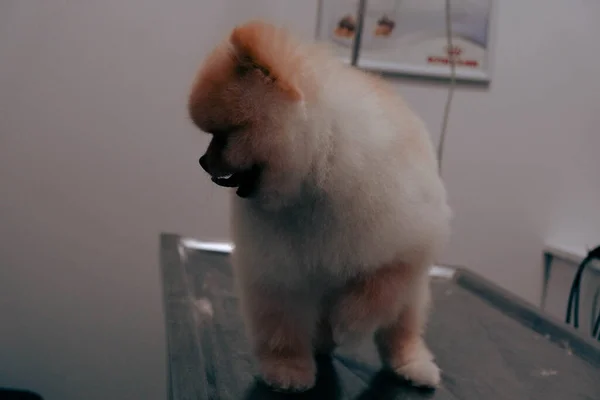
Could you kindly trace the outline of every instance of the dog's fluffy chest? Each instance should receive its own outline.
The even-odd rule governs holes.
[[[372,211],[368,216],[357,207],[349,205],[341,206],[325,200],[311,200],[274,213],[258,210],[242,200],[235,200],[233,210],[233,229],[238,255],[247,269],[251,267],[253,271],[239,271],[244,274],[253,274],[262,280],[285,286],[310,285],[336,285],[363,271],[380,266],[383,260],[393,257],[388,253],[395,248],[379,238],[398,240],[397,235],[390,235],[385,222],[378,219],[378,214]],[[257,260],[249,263],[248,260]]]

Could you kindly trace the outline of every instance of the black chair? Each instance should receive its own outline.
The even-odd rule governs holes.
[[[579,304],[582,278],[585,268],[595,260],[600,260],[600,245],[588,252],[587,256],[583,259],[578,268],[573,281],[569,295],[565,322],[570,325],[572,323],[574,328],[579,329]],[[591,336],[600,341],[600,311],[596,316],[596,308],[598,300],[598,290],[595,295],[591,321]]]

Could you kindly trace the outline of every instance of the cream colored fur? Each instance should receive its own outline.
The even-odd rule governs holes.
[[[298,335],[313,338],[325,297],[356,277],[372,274],[385,265],[403,265],[410,270],[387,314],[365,325],[364,332],[358,331],[359,339],[392,322],[388,314],[394,317],[407,307],[414,309],[421,329],[425,322],[428,302],[427,271],[438,255],[449,234],[450,211],[446,201],[446,193],[437,171],[437,164],[429,135],[423,123],[385,82],[345,65],[319,48],[290,40],[285,50],[298,57],[292,83],[300,95],[299,101],[270,102],[269,124],[264,133],[269,140],[269,153],[274,161],[264,170],[258,194],[245,200],[232,194],[232,229],[235,248],[233,259],[236,280],[252,343],[258,348],[266,340],[275,347],[286,338],[262,337],[260,324],[253,314],[268,313],[270,302],[283,311],[284,324],[291,324]],[[298,367],[280,358],[275,364],[266,360],[262,369],[265,379],[276,386],[300,389],[310,387],[315,381],[309,376],[314,366],[308,360]],[[439,373],[426,346],[420,340],[410,358],[391,368],[419,385],[434,386],[439,383]],[[343,327],[361,321],[347,321],[332,327],[335,342],[351,340],[358,332]],[[265,97],[274,96],[270,90]]]

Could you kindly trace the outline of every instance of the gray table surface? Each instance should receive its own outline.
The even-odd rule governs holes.
[[[238,309],[238,300],[232,288],[232,273],[227,255],[185,249],[177,235],[163,235],[161,239],[161,254],[168,342],[170,400],[303,398],[308,399],[369,399],[506,400],[529,399],[549,400],[600,399],[600,347],[490,284],[468,273],[458,274],[455,279],[434,279],[432,283],[434,305],[426,337],[443,371],[443,384],[435,391],[416,390],[382,371],[373,345],[368,342],[358,348],[340,350],[330,359],[319,359],[319,373],[316,388],[301,395],[289,395],[272,392],[255,380],[256,366],[248,347]]]

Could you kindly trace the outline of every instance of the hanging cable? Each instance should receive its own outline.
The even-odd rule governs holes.
[[[450,68],[450,81],[443,117],[440,138],[438,144],[437,154],[438,160],[438,168],[441,176],[442,170],[443,155],[451,105],[454,93],[454,89],[456,84],[456,69],[452,36],[451,2],[450,0],[445,0],[445,20],[446,28],[447,50]]]
[[[355,67],[357,66],[361,45],[362,39],[362,33],[364,25],[364,19],[366,7],[366,0],[359,0],[358,4],[357,13],[357,21],[353,43],[352,47],[351,60],[351,65]]]

